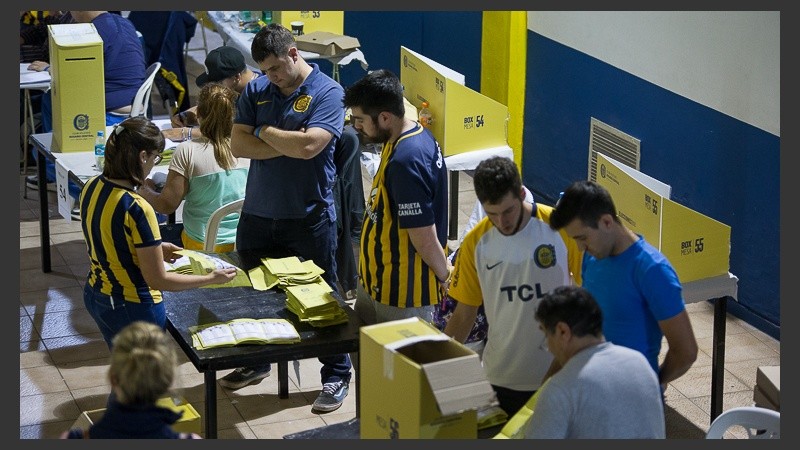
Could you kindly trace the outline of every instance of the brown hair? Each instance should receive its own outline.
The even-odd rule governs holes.
[[[147,174],[143,173],[143,169],[140,160],[139,153],[143,150],[150,154],[163,152],[165,145],[165,139],[158,127],[145,117],[141,116],[126,119],[115,126],[106,141],[105,158],[105,165],[102,174],[107,178],[129,180],[134,187],[138,187],[142,185]]]
[[[228,171],[234,168],[237,162],[231,150],[231,136],[235,110],[235,106],[238,96],[237,92],[218,83],[208,83],[202,87],[198,97],[197,113],[201,131],[204,136],[214,148],[215,159],[220,167]]]

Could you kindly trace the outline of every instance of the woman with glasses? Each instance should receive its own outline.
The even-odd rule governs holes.
[[[204,275],[186,275],[166,271],[163,261],[173,262],[177,257],[174,252],[181,249],[173,244],[162,242],[156,214],[152,206],[136,192],[154,166],[160,162],[165,145],[165,140],[159,128],[145,117],[133,117],[125,120],[116,126],[107,140],[103,173],[89,180],[81,192],[79,203],[82,229],[90,262],[90,268],[84,290],[85,306],[98,325],[109,348],[116,333],[134,320],[142,320],[165,327],[166,318],[161,290],[178,291],[231,281],[235,275],[235,268],[219,269]]]

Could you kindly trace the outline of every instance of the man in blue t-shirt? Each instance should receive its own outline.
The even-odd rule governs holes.
[[[237,231],[236,246],[238,251],[276,257],[294,255],[311,261],[324,270],[323,279],[335,290],[337,281],[335,256],[337,241],[336,214],[332,190],[335,176],[334,149],[344,127],[343,88],[313,64],[307,63],[300,54],[290,31],[280,24],[272,23],[262,28],[254,37],[251,47],[252,58],[266,76],[256,78],[248,83],[238,100],[231,141],[234,156],[251,158],[244,202]],[[323,389],[313,405],[313,410],[326,412],[338,409],[347,395],[352,365],[348,354],[320,357]],[[238,368],[221,379],[219,384],[231,389],[237,389],[262,379],[269,374],[270,364],[255,367]]]
[[[603,333],[608,341],[640,351],[646,358],[658,376],[663,391],[668,383],[683,375],[696,360],[698,347],[682,296],[682,286],[674,269],[664,255],[621,222],[611,196],[607,190],[595,182],[583,180],[573,183],[558,202],[550,218],[551,227],[564,230],[585,251],[582,268],[582,285],[595,297],[603,312]],[[658,360],[662,338],[666,336],[668,348],[664,361],[659,367]]]

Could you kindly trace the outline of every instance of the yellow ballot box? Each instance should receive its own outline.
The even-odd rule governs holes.
[[[320,11],[312,11],[273,11],[272,21],[283,25],[290,30],[292,29],[291,22],[303,22],[303,33],[306,34],[318,31],[323,31],[343,35],[344,31],[343,27],[344,11],[332,11],[328,10]]]
[[[105,130],[105,106],[103,41],[92,23],[81,23],[77,24],[48,25],[50,58],[53,134],[52,151],[63,152],[92,151],[97,131]]]
[[[360,438],[365,439],[475,439],[477,435],[477,410],[496,401],[495,394],[487,379],[479,358],[475,352],[445,335],[428,323],[415,317],[361,327],[359,352],[360,370]]]
[[[426,57],[401,46],[400,80],[404,87],[404,95],[417,109],[421,108],[422,102],[427,101],[433,117],[430,129],[444,151],[445,156],[507,145],[508,107],[465,86],[464,76]]]
[[[669,260],[675,269],[682,283],[725,274],[729,272],[730,242],[731,227],[668,199],[670,187],[605,155],[598,153],[597,165],[598,169],[597,182],[606,188],[613,198],[619,217],[624,224],[634,232],[643,236],[652,245],[660,250]]]

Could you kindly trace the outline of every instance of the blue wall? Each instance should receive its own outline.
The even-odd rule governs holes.
[[[590,56],[529,31],[528,46],[525,119],[522,162],[524,181],[538,199],[553,204],[557,197],[572,181],[587,178],[590,117],[595,118],[641,140],[640,171],[672,186],[672,200],[731,226],[730,272],[739,277],[738,304],[729,301],[729,311],[777,339],[780,333],[780,138],[648,82]]]
[[[393,12],[345,11],[344,20],[344,33],[359,39],[362,51],[369,65],[369,70],[388,69],[400,76],[400,47],[404,46],[460,73],[465,75],[467,87],[480,92],[481,37],[482,15],[481,11],[451,12]],[[341,68],[341,83],[347,87],[367,73],[355,62]]]

